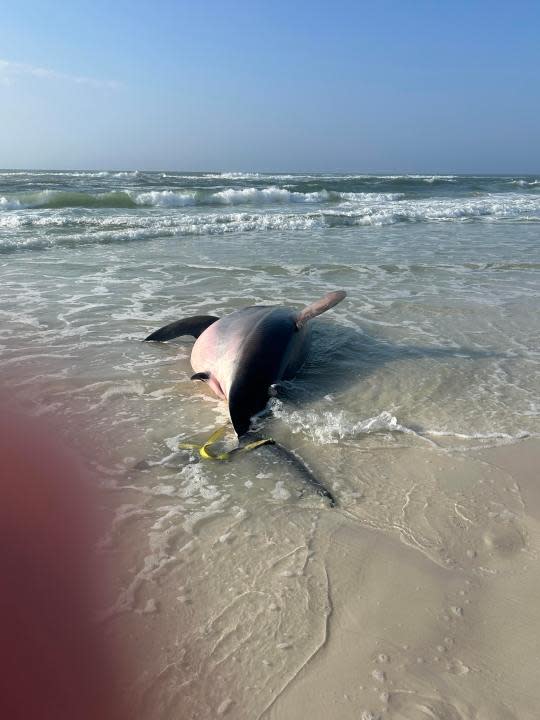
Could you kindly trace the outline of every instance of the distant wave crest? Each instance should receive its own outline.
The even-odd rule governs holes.
[[[398,193],[349,193],[323,190],[309,193],[295,192],[275,186],[271,186],[261,189],[252,187],[240,188],[229,188],[217,191],[201,190],[180,191],[170,190],[158,190],[140,191],[132,190],[95,193],[51,190],[44,190],[37,192],[26,192],[8,197],[0,197],[0,209],[6,210],[39,208],[43,209],[76,208],[123,208],[152,207],[173,208],[200,205],[260,205],[298,203],[324,204],[346,200],[373,200],[380,201],[397,199],[403,196]]]

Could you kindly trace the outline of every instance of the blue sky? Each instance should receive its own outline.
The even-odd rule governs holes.
[[[92,2],[28,0],[4,5],[0,21],[0,167],[90,169],[294,170],[516,173],[540,173],[540,2],[381,0],[376,2],[264,1],[213,2],[96,0]]]

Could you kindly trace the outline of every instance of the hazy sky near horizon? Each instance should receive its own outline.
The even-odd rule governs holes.
[[[11,168],[311,171],[525,173],[540,173],[540,2],[489,0],[381,0],[369,2],[273,1],[157,0],[153,3],[119,0],[70,1],[30,0],[3,5],[0,23],[0,167]]]

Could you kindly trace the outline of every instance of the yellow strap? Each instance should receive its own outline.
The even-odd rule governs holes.
[[[226,434],[227,430],[227,425],[217,428],[209,437],[203,445],[207,445],[215,443],[219,440]]]
[[[202,458],[212,460],[227,460],[230,453],[226,452],[214,454],[208,450],[209,446],[219,441],[225,434],[227,430],[227,426],[223,426],[212,433],[199,449],[199,453]]]
[[[204,459],[211,460],[218,460],[225,461],[229,459],[230,452],[225,452],[217,454],[211,453],[208,449],[208,445],[204,444],[199,448],[199,452],[200,456]]]
[[[216,460],[225,461],[230,459],[233,454],[244,453],[255,449],[263,445],[270,444],[274,444],[274,440],[269,438],[255,441],[229,451],[214,454],[210,452],[209,447],[217,442],[224,436],[227,431],[227,426],[223,426],[214,431],[205,442],[201,445],[193,443],[180,443],[178,447],[184,449],[197,450],[202,458],[208,460]]]

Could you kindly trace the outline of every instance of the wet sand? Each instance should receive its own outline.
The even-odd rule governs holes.
[[[459,455],[427,448],[397,448],[371,457],[372,472],[392,474],[394,488],[401,487],[387,507],[387,530],[369,526],[361,518],[362,499],[332,511],[313,497],[296,504],[277,497],[271,507],[252,501],[249,513],[238,506],[236,517],[208,516],[190,526],[167,523],[176,513],[174,503],[127,489],[115,491],[123,506],[105,552],[121,568],[107,626],[137,660],[138,676],[129,690],[135,714],[142,718],[304,718],[431,720],[526,720],[536,718],[540,699],[538,657],[540,573],[537,562],[540,536],[539,441],[525,440],[519,443]],[[139,540],[146,533],[148,548]]]

